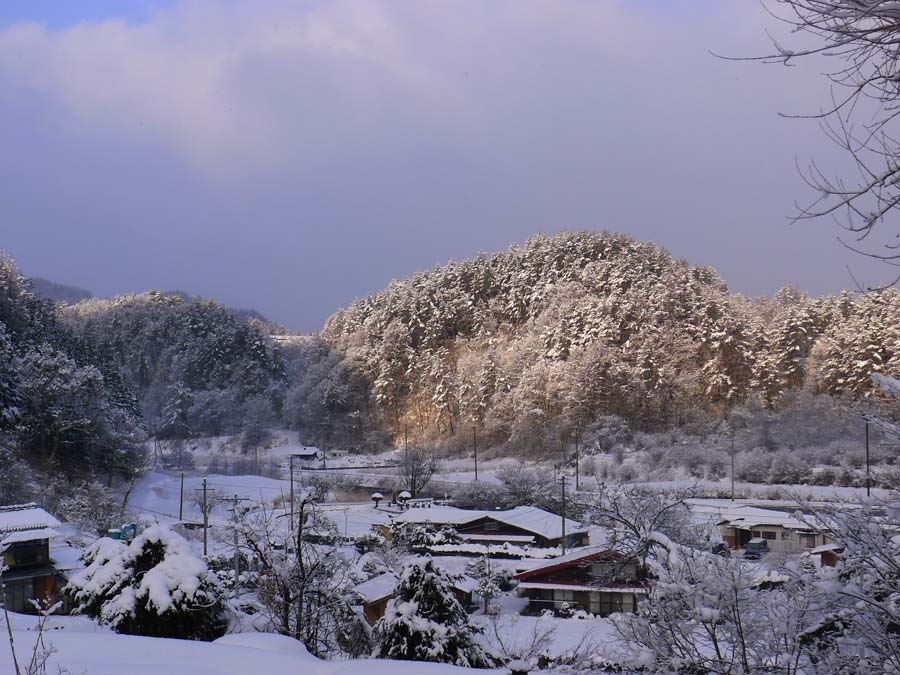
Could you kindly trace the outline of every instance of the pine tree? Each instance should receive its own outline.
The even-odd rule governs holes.
[[[438,569],[429,558],[423,563],[415,563],[404,569],[395,597],[389,601],[385,614],[374,627],[375,649],[374,656],[381,658],[449,663],[465,667],[492,668],[500,665],[500,659],[491,651],[476,641],[476,637],[482,630],[469,623],[467,615],[453,593],[451,577]]]

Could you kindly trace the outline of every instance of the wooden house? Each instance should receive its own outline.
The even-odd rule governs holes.
[[[33,503],[18,505],[0,506],[0,549],[6,569],[3,573],[3,581],[5,588],[5,605],[10,611],[24,613],[37,613],[32,601],[55,603],[64,581],[54,565],[50,555],[50,540],[59,534],[54,528],[60,525],[57,519]]]
[[[646,574],[637,561],[626,558],[604,546],[589,546],[577,550],[515,575],[513,579],[518,582],[518,594],[530,600],[526,612],[537,613],[549,609],[557,612],[565,608],[583,610],[599,616],[604,616],[618,612],[634,612],[641,597],[647,594]]]

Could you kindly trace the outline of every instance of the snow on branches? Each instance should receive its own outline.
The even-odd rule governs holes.
[[[225,632],[224,611],[216,582],[203,559],[196,555],[186,540],[166,527],[157,525],[149,528],[128,544],[107,538],[98,539],[82,554],[87,567],[70,579],[66,591],[75,603],[75,611],[96,618],[117,632],[141,635],[198,639],[213,639]]]

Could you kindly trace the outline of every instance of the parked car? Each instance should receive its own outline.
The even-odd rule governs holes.
[[[766,539],[760,538],[753,538],[744,546],[744,559],[753,560],[757,560],[759,559],[768,552],[768,544]]]

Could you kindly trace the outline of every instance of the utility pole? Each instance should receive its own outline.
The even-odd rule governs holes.
[[[562,518],[561,522],[562,526],[562,532],[561,545],[562,555],[566,555],[566,483],[567,479],[563,474],[561,478],[562,498]]]
[[[256,435],[254,439],[255,453],[255,471],[256,475],[259,475],[259,441],[261,433],[259,421],[255,422],[256,431]]]
[[[290,523],[289,530],[293,530],[294,520],[294,502],[295,498],[294,493],[294,456],[293,454],[289,456],[290,470]]]
[[[238,527],[238,508],[239,498],[236,493],[233,498],[233,506],[232,511],[234,531],[234,576],[233,597],[238,598],[238,586],[240,570]]]
[[[734,430],[732,427],[730,438],[730,451],[731,473],[731,501],[734,502],[735,498],[735,461]]]
[[[576,429],[575,436],[575,487],[576,491],[580,491],[580,430]]]
[[[866,464],[866,490],[867,498],[871,496],[870,460],[869,430],[869,419],[867,415],[865,418],[865,442]]]
[[[473,424],[473,445],[474,455],[475,471],[475,475],[474,479],[476,483],[478,480],[478,465],[477,442],[477,426]]]
[[[204,476],[202,486],[203,521],[203,554],[206,558],[208,551],[208,513],[207,490],[207,478]]]
[[[180,475],[180,490],[179,513],[179,521],[183,521],[183,513],[184,491],[184,472],[182,471]]]

